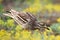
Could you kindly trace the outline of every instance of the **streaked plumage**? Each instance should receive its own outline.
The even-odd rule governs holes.
[[[46,29],[48,29],[49,30],[45,23],[43,22],[38,22],[37,18],[32,14],[27,12],[18,12],[12,9],[11,9],[8,14],[3,14],[6,16],[8,16],[14,19],[18,24],[18,25],[22,25],[22,27],[24,30],[33,31],[37,29],[42,32]]]

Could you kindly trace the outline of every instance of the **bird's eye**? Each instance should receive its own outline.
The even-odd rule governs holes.
[[[48,27],[47,30],[50,30]]]

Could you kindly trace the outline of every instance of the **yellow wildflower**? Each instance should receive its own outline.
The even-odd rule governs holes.
[[[60,18],[58,18],[57,21],[58,22],[60,23]]]
[[[56,4],[58,5],[54,5],[54,10],[59,11],[60,11],[60,5]]]
[[[22,33],[23,38],[27,38],[30,37],[30,32],[29,32],[26,30],[25,29]]]
[[[6,32],[5,30],[1,30],[0,32],[0,36],[4,36]]]
[[[57,35],[55,39],[57,40],[60,40],[60,34],[58,37]]]
[[[49,38],[49,40],[54,40],[55,38],[55,36],[54,35],[49,35],[51,36],[47,38]]]

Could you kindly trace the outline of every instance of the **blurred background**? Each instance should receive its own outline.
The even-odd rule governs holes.
[[[60,40],[60,0],[0,0],[0,40]],[[41,34],[38,32],[38,30],[36,30],[34,31],[34,34],[32,34],[32,36],[31,36],[31,32],[29,32],[25,30],[22,30],[21,26],[18,25],[12,18],[9,17],[7,17],[2,14],[6,13],[6,11],[9,11],[10,10],[10,8],[14,9],[14,10],[17,10],[17,11],[24,11],[24,12],[29,12],[37,16],[37,18],[40,21],[41,19],[49,19],[50,20],[52,19],[52,23],[53,23],[53,21],[56,22],[57,21],[57,23],[52,24],[49,28],[50,30],[46,30],[43,34]],[[44,16],[43,18],[42,16]],[[51,19],[49,19],[50,17]],[[53,19],[55,19],[53,20]],[[53,17],[52,17],[53,16]],[[42,18],[41,18],[42,17]]]

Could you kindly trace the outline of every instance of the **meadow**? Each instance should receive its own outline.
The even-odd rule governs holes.
[[[60,17],[55,20],[59,23],[55,23],[51,25],[51,26],[49,27],[50,30],[48,30],[47,29],[43,33],[41,33],[38,30],[35,30],[33,34],[31,34],[32,33],[26,30],[22,30],[22,28],[21,27],[22,25],[19,25],[12,18],[3,15],[4,12],[6,11],[3,9],[3,6],[1,5],[1,2],[2,0],[0,2],[0,40],[60,40]],[[52,11],[54,10],[56,12],[60,14],[60,4],[52,4],[52,3],[48,3],[48,4],[41,4],[41,2],[39,0],[34,0],[34,2],[32,0],[31,1],[25,1],[24,3],[25,3],[24,5],[22,5],[23,8],[22,8],[22,10],[19,9],[19,7],[16,6],[16,7],[13,7],[13,9],[16,9],[17,11],[21,10],[20,11],[29,12],[32,13],[32,14],[37,15],[41,12],[43,13],[45,13],[46,10],[48,10],[49,13],[48,14],[53,14]],[[24,5],[26,5],[27,6],[28,5],[28,7],[26,7]],[[43,3],[46,3],[46,1],[43,2]],[[39,17],[38,20],[39,20]],[[20,7],[21,8],[21,6]],[[47,16],[45,15],[45,16]],[[27,5],[26,4],[27,4]],[[24,6],[24,7],[23,6]],[[24,8],[25,7],[25,8]]]

